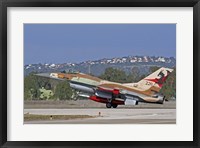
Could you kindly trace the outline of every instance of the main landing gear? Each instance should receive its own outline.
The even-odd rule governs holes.
[[[112,108],[117,108],[118,105],[117,104],[113,104],[109,102],[110,103],[106,103],[106,107],[109,108],[114,107]]]

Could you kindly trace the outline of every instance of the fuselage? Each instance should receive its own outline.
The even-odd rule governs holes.
[[[154,92],[150,90],[143,90],[133,86],[124,85],[121,83],[112,82],[104,80],[101,79],[93,76],[81,73],[53,73],[49,76],[53,77],[68,80],[70,84],[70,87],[81,92],[87,93],[90,97],[91,100],[103,103],[108,103],[111,99],[113,103],[116,104],[120,105],[121,104],[125,104],[125,100],[134,100],[137,101],[133,103],[141,102],[158,103],[162,103],[164,98],[164,96],[153,96]]]

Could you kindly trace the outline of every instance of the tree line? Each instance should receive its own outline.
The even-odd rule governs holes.
[[[70,87],[68,82],[66,81],[60,81],[52,79],[41,77],[34,75],[37,73],[30,73],[29,75],[24,78],[24,99],[27,100],[50,100],[48,99],[57,100],[62,100],[71,99],[72,93],[73,95],[73,91]]]
[[[24,82],[24,99],[27,100],[66,100],[73,99],[73,96],[75,96],[76,92],[75,90],[71,89],[68,81],[62,81],[41,77],[39,77],[34,74],[37,74],[33,72],[26,76],[25,75]],[[149,73],[141,75],[139,69],[136,67],[133,68],[131,72],[127,73],[125,71],[118,69],[110,67],[106,69],[104,73],[99,76],[99,78],[110,81],[121,83],[128,83],[137,82],[156,70],[160,68],[161,67],[157,67],[153,66],[155,67],[150,67]],[[176,98],[176,68],[174,68],[174,71],[170,74],[168,78],[164,83],[160,93],[166,96],[167,99],[171,99],[172,97]]]

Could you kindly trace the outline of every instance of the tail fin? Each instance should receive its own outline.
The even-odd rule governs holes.
[[[137,83],[140,87],[150,88],[147,86],[151,86],[149,87],[153,86],[158,87],[159,91],[161,89],[164,82],[172,71],[173,71],[173,69],[167,68],[165,68],[163,67],[159,69],[153,73],[143,79]]]

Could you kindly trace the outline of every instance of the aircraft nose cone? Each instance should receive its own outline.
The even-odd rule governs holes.
[[[38,73],[40,74],[35,74],[35,75],[43,77],[47,77],[50,78],[50,73]]]

